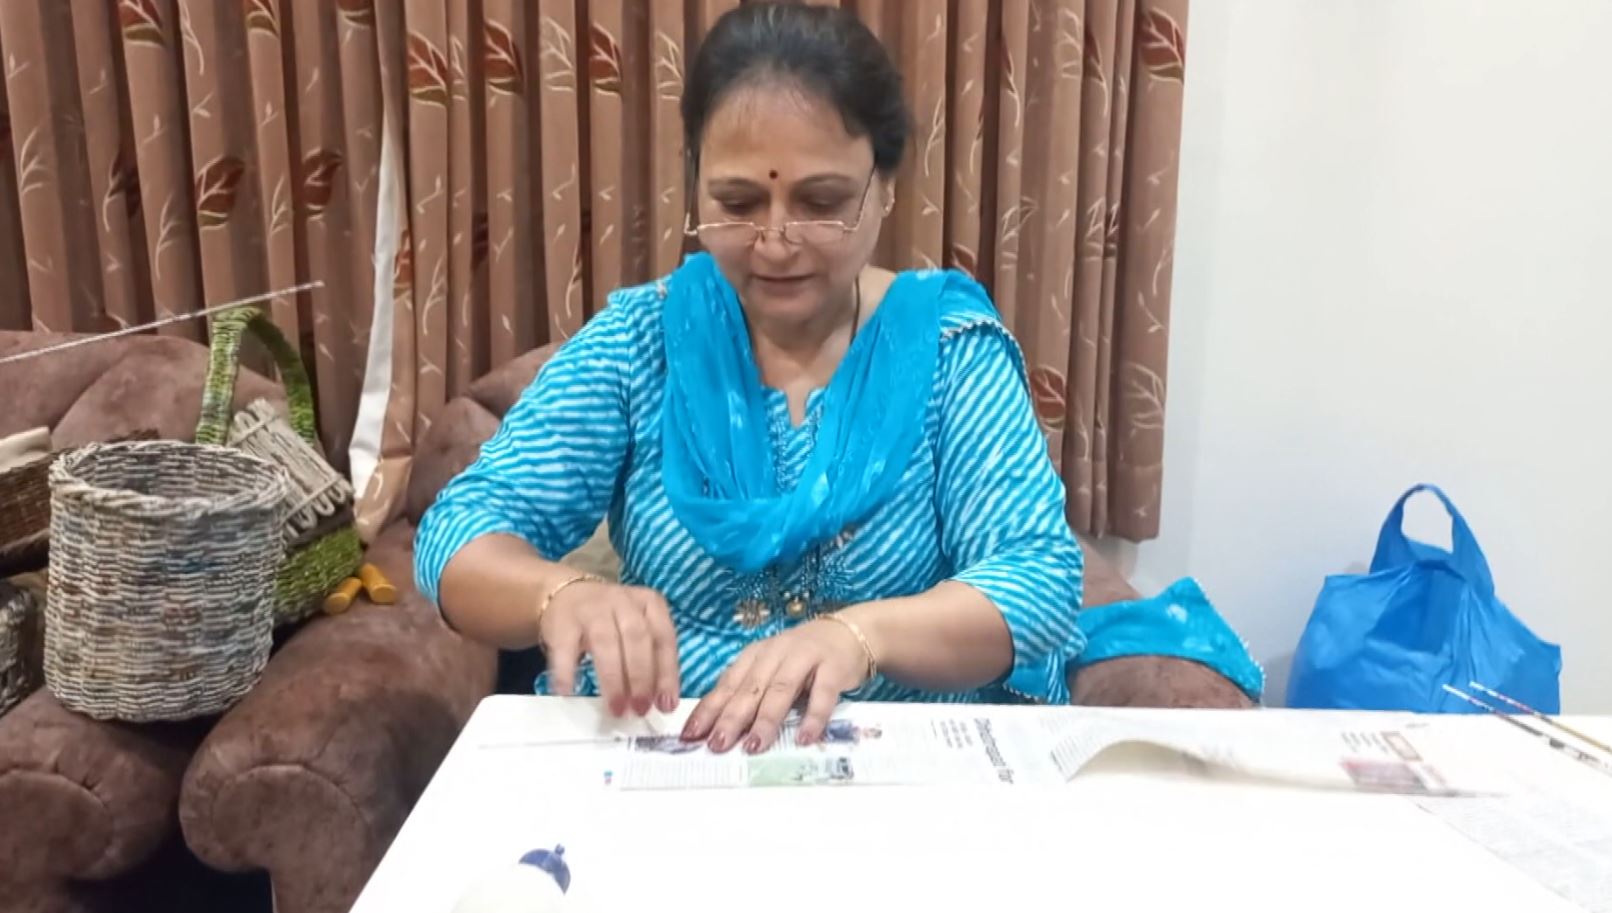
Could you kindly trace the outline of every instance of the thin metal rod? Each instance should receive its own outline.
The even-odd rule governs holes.
[[[324,287],[323,280],[309,282],[228,302],[200,310],[175,315],[145,324],[129,327],[106,333],[83,337],[58,344],[11,355],[0,358],[0,366],[40,356],[129,335],[134,335],[158,328],[256,304],[276,298]]]
[[[1555,750],[1605,775],[1612,776],[1612,764],[1584,751],[1576,746],[1557,738],[1550,733],[1523,722],[1515,716],[1504,712],[1497,707],[1447,684],[1440,685],[1447,692],[1473,705],[1482,709],[1530,735],[1545,741]]]
[[[1476,681],[1471,681],[1469,686],[1487,696],[1501,701],[1518,711],[1525,713],[1551,727],[1567,734],[1590,746],[1612,756],[1612,746],[1558,720],[1520,701],[1500,693]]]

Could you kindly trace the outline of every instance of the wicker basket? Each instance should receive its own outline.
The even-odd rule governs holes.
[[[39,623],[38,601],[30,590],[0,580],[0,717],[8,711],[39,686],[41,677],[36,651]]]
[[[357,571],[363,559],[363,550],[351,513],[352,489],[345,479],[333,491],[328,480],[338,477],[319,453],[311,385],[299,355],[261,309],[245,308],[225,313],[213,322],[210,362],[196,442],[244,448],[279,462],[290,480],[286,496],[285,556],[276,577],[273,619],[277,627],[306,619],[321,607],[326,596]],[[289,401],[290,423],[276,417],[265,424],[256,405],[237,423],[232,412],[242,341],[248,334],[260,340],[273,358]],[[305,472],[310,456],[329,471],[313,479]],[[306,523],[311,504],[325,505],[328,514]]]
[[[47,562],[50,508],[49,469],[54,460],[69,451],[57,450],[44,457],[0,472],[0,576],[43,568]],[[114,439],[118,441],[155,439],[157,431],[147,429]]]
[[[94,718],[142,721],[187,719],[223,712],[258,680],[270,654],[273,578],[284,552],[280,531],[287,481],[281,467],[228,448],[162,441],[88,446],[57,460],[49,473],[52,495],[50,584],[45,606],[45,684],[64,706]]]

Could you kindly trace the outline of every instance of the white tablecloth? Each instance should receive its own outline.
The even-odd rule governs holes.
[[[355,913],[446,913],[468,885],[531,849],[565,843],[573,875],[571,906],[580,913],[644,909],[707,911],[1011,910],[1266,911],[1428,911],[1432,913],[1570,913],[1577,909],[1403,797],[1319,792],[1279,786],[1203,780],[1156,752],[1112,755],[1065,786],[948,788],[876,787],[746,789],[685,792],[630,792],[604,786],[598,746],[510,745],[524,741],[585,740],[618,731],[676,731],[676,719],[611,722],[592,700],[502,696],[487,699],[472,718],[354,908]],[[1472,744],[1551,755],[1549,748],[1493,719],[1458,717],[1448,723],[1482,732]],[[1296,711],[1179,711],[1241,727],[1290,725]],[[1612,736],[1612,719],[1578,720],[1574,723]],[[891,712],[956,714],[954,709],[906,706]],[[1002,713],[1042,713],[1030,708],[1001,708]]]

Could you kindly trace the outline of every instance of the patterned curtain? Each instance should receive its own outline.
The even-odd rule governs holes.
[[[62,332],[105,331],[318,279],[325,288],[272,302],[274,321],[300,345],[317,386],[320,435],[334,461],[343,467],[356,413],[372,313],[371,272],[381,115],[375,40],[348,20],[367,4],[191,0],[6,0],[0,3],[0,56],[5,68],[0,114],[0,327]],[[207,326],[198,320],[168,326],[162,332],[202,339]]]
[[[412,448],[443,403],[491,368],[535,346],[572,335],[617,286],[644,281],[673,269],[683,250],[684,179],[678,104],[687,54],[709,23],[740,0],[334,0],[330,2],[174,0],[7,0],[0,4],[0,50],[6,65],[0,145],[14,167],[0,167],[0,325],[82,331],[127,324],[317,277],[326,288],[274,305],[276,320],[298,337],[317,375],[322,436],[339,464],[350,451],[363,529],[371,533],[400,509]],[[984,281],[1026,351],[1037,412],[1070,489],[1069,520],[1084,533],[1142,539],[1156,535],[1187,0],[842,0],[878,32],[900,61],[918,127],[877,258],[885,267],[959,266]]]

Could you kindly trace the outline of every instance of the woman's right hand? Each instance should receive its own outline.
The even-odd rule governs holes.
[[[538,624],[550,679],[550,693],[564,696],[574,693],[577,668],[583,654],[591,655],[601,695],[612,715],[621,716],[629,706],[639,716],[647,714],[652,705],[667,713],[679,704],[680,674],[676,633],[665,598],[651,589],[592,580],[573,583],[554,595]]]

